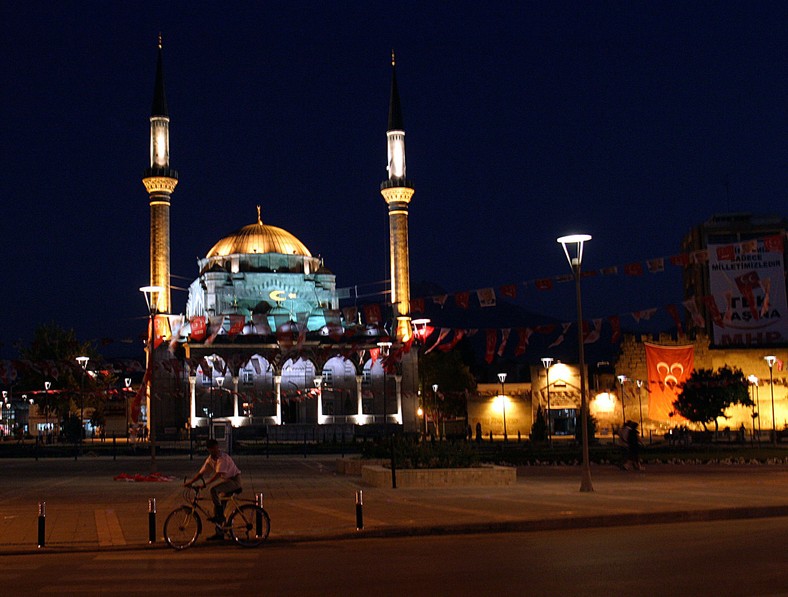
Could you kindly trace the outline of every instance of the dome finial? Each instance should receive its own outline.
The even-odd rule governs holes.
[[[256,206],[257,212],[257,223],[261,225],[262,225],[261,216],[261,206],[259,205]]]
[[[394,49],[392,47],[391,54],[391,61],[392,67],[394,67],[396,66],[396,62],[395,53]]]
[[[162,34],[163,33],[159,32],[158,37],[158,49],[162,49]]]

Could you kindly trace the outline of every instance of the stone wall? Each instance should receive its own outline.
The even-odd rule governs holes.
[[[648,417],[648,393],[645,387],[638,393],[634,380],[647,380],[646,359],[644,341],[661,345],[677,346],[690,344],[694,346],[694,365],[696,369],[702,368],[715,370],[726,365],[740,369],[748,376],[755,375],[758,379],[758,386],[751,386],[752,395],[760,404],[760,426],[765,435],[772,427],[771,388],[769,380],[769,369],[763,357],[772,353],[772,349],[756,348],[710,348],[710,339],[704,334],[699,334],[693,339],[682,335],[677,338],[667,334],[656,336],[644,335],[627,335],[622,339],[620,356],[616,365],[616,374],[624,374],[630,380],[625,384],[627,417],[638,421],[640,407],[643,411],[644,429],[662,433],[672,425],[651,421]],[[773,373],[774,381],[774,399],[776,427],[782,430],[788,423],[788,374],[775,366]],[[744,424],[749,437],[753,426],[752,409],[733,406],[727,413],[728,419],[720,419],[719,426],[721,430],[728,426],[733,431]],[[788,362],[788,353],[778,351],[774,353],[779,359]],[[613,416],[621,417],[621,409],[618,405]]]

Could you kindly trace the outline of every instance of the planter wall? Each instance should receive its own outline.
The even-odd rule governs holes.
[[[412,488],[478,486],[499,486],[512,485],[516,483],[516,469],[512,467],[492,466],[445,469],[396,469],[397,487],[406,488]],[[382,466],[364,464],[361,469],[362,482],[373,487],[391,487],[391,470]]]

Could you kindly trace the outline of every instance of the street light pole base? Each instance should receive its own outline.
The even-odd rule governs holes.
[[[582,472],[581,483],[580,488],[580,492],[592,492],[594,491],[591,479],[590,470],[584,468]]]

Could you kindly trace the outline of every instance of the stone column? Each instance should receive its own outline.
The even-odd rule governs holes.
[[[363,405],[362,388],[362,384],[363,376],[359,375],[356,375],[357,395],[357,413],[356,422],[359,424],[363,424]]]
[[[282,424],[281,405],[281,382],[282,378],[281,375],[274,375],[275,393],[276,409],[275,418],[275,422],[278,426]]]
[[[197,377],[191,375],[189,376],[190,398],[190,425],[193,430],[196,425],[196,383]]]
[[[401,391],[402,385],[402,375],[395,375],[395,391],[396,397],[397,411],[396,416],[398,424],[402,424],[403,420],[402,413],[402,395]]]

